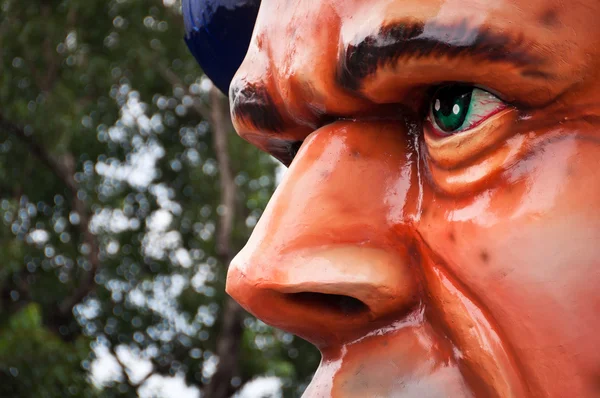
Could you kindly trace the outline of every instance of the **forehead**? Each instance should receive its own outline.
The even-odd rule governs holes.
[[[427,25],[456,25],[465,24],[472,29],[491,27],[499,33],[536,41],[536,45],[544,47],[547,56],[562,57],[575,50],[588,51],[600,41],[600,24],[596,23],[600,13],[600,2],[593,0],[570,2],[559,0],[412,0],[263,0],[255,33],[261,44],[267,45],[272,57],[296,55],[305,46],[324,45],[331,42],[345,44],[360,40],[385,26],[401,22],[422,23],[427,31]]]
[[[550,27],[572,22],[574,17],[580,23],[600,8],[596,0],[585,0],[567,3],[561,0],[506,0],[502,1],[486,0],[328,0],[262,0],[261,4],[263,20],[267,20],[272,24],[281,24],[292,19],[301,24],[307,15],[319,20],[333,17],[343,22],[354,21],[363,24],[371,22],[372,18],[383,20],[409,16],[427,19],[459,19],[468,18],[473,22],[491,19],[501,19],[526,21]],[[514,26],[522,29],[527,26]],[[587,18],[592,23],[594,18]]]

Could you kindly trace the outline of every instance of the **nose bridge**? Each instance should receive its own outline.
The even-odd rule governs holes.
[[[333,333],[329,337],[338,340],[349,333],[370,328],[398,312],[406,311],[418,301],[418,285],[413,271],[411,214],[416,207],[412,199],[416,198],[415,162],[401,123],[381,122],[339,122],[320,129],[308,137],[254,231],[248,243],[231,264],[227,284],[228,292],[250,311],[267,322],[300,335],[314,342],[329,340],[323,333]]]

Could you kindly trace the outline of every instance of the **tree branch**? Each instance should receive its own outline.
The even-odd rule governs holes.
[[[14,135],[26,145],[31,153],[35,156],[50,169],[50,171],[54,174],[68,187],[70,191],[76,193],[77,191],[77,186],[72,175],[69,175],[65,167],[50,155],[45,149],[35,142],[31,136],[27,135],[21,127],[5,119],[2,113],[0,113],[0,129]]]
[[[235,208],[236,186],[231,168],[228,147],[228,133],[232,131],[228,107],[225,97],[219,92],[217,88],[213,87],[210,92],[211,106],[211,117],[214,147],[219,168],[220,176],[221,205],[223,209],[219,218],[219,226],[217,238],[217,253],[221,261],[228,266],[233,256],[231,238],[235,217]],[[240,342],[243,330],[242,326],[243,310],[231,297],[227,296],[225,304],[221,311],[222,315],[220,333],[217,340],[216,354],[220,360],[217,370],[204,390],[204,396],[215,398],[228,398],[235,390],[231,384],[232,378],[239,373]]]
[[[220,205],[223,209],[219,217],[219,228],[216,240],[217,248],[217,253],[226,264],[232,259],[231,244],[231,236],[235,214],[235,204],[236,186],[231,168],[228,147],[228,132],[230,131],[229,114],[228,107],[225,103],[225,97],[213,86],[210,91],[211,105],[211,117],[213,132],[213,142],[219,170],[220,178],[220,192],[221,194]]]
[[[59,306],[59,311],[65,315],[71,313],[73,307],[79,303],[88,295],[94,291],[96,286],[95,281],[95,277],[101,266],[100,256],[100,250],[96,236],[91,231],[89,227],[90,221],[90,212],[85,202],[80,199],[78,193],[74,192],[72,196],[73,209],[79,216],[78,230],[82,237],[83,243],[88,246],[89,250],[87,257],[90,267],[89,271],[83,273],[77,288],[72,295],[66,298]],[[69,176],[75,175],[74,162],[70,162]]]

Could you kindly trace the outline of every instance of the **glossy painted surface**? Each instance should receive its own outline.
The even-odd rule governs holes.
[[[204,72],[223,93],[228,94],[229,85],[236,71],[242,62],[247,51],[261,0],[182,0],[182,9],[186,33],[185,40],[191,52],[202,67]]]
[[[229,89],[234,123],[240,136],[292,165],[247,244],[230,266],[227,289],[244,307],[268,323],[297,334],[319,346],[324,359],[305,397],[600,397],[600,173],[600,3],[596,1],[520,0],[263,0],[249,50]],[[449,82],[465,82],[492,93],[508,104],[473,128],[446,136],[436,134],[427,112],[433,89]]]

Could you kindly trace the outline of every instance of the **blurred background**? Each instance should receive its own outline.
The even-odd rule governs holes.
[[[271,328],[244,312],[223,293],[227,264],[248,238],[284,170],[268,155],[260,152],[236,136],[230,122],[227,99],[215,90],[186,48],[179,0],[0,0],[0,397],[133,397],[220,398],[299,397],[319,362],[319,352],[298,338]]]

